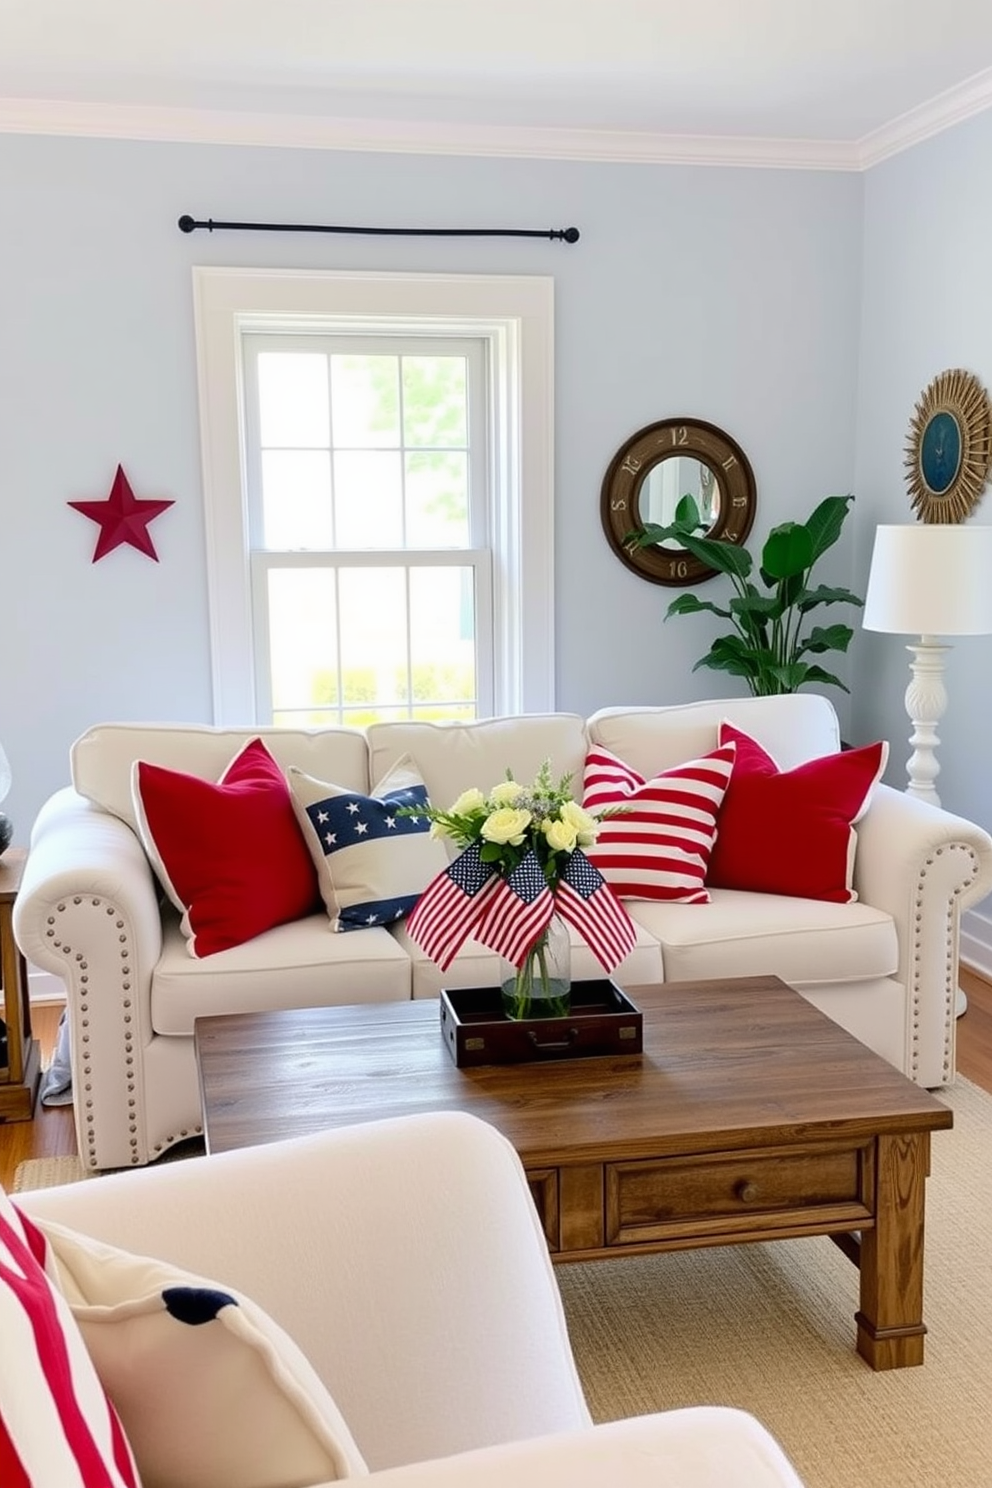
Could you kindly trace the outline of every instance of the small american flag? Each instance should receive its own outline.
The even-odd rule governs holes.
[[[476,926],[499,883],[493,867],[481,861],[479,844],[472,844],[445,870],[436,876],[420,896],[407,921],[407,930],[411,937],[442,971],[446,970],[469,935],[477,932]]]
[[[567,861],[555,895],[555,907],[561,918],[579,931],[606,971],[610,971],[623,960],[635,944],[636,930],[631,918],[602,875],[581,850],[575,849]]]
[[[536,855],[530,851],[505,879],[499,879],[496,890],[489,901],[485,914],[475,933],[477,939],[514,965],[519,965],[526,953],[546,930],[555,910],[555,901]]]

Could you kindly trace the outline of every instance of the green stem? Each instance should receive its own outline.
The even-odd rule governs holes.
[[[566,1017],[570,1010],[570,993],[567,984],[562,992],[556,994],[554,988],[555,978],[548,960],[548,932],[546,931],[532,946],[514,973],[512,984],[505,982],[503,989],[503,1005],[507,1018],[518,1021],[533,1017]]]

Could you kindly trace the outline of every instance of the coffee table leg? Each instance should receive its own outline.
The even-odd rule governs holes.
[[[862,1232],[860,1256],[860,1311],[856,1314],[858,1351],[876,1371],[923,1364],[925,1326],[922,1319],[924,1242],[925,1185],[929,1169],[929,1132],[897,1136],[880,1136],[877,1140],[875,1228]]]

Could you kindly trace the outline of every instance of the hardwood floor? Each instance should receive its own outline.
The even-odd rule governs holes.
[[[33,1121],[6,1122],[0,1125],[0,1185],[10,1192],[16,1167],[25,1159],[76,1154],[77,1148],[72,1107],[46,1108],[38,1102]],[[50,1061],[62,1008],[61,1004],[42,1004],[31,1007],[32,1033],[40,1042],[43,1067]]]
[[[48,1108],[38,1105],[33,1121],[0,1124],[0,1184],[9,1191],[18,1163],[30,1158],[71,1155],[77,1152],[72,1107]],[[968,997],[968,1011],[957,1021],[957,1067],[960,1074],[992,1094],[992,983],[963,968],[960,981]],[[61,1007],[54,1004],[44,1004],[32,1010],[33,1032],[40,1042],[44,1065],[49,1061],[54,1045]]]

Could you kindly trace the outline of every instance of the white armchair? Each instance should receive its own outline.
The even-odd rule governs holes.
[[[296,1341],[333,1397],[376,1483],[385,1488],[502,1485],[583,1488],[652,1485],[693,1488],[802,1488],[778,1445],[754,1419],[740,1411],[700,1407],[593,1427],[584,1399],[552,1267],[518,1157],[497,1131],[467,1114],[442,1113],[380,1122],[20,1195],[16,1203],[37,1223],[53,1222],[99,1240],[212,1278],[252,1298]]]

